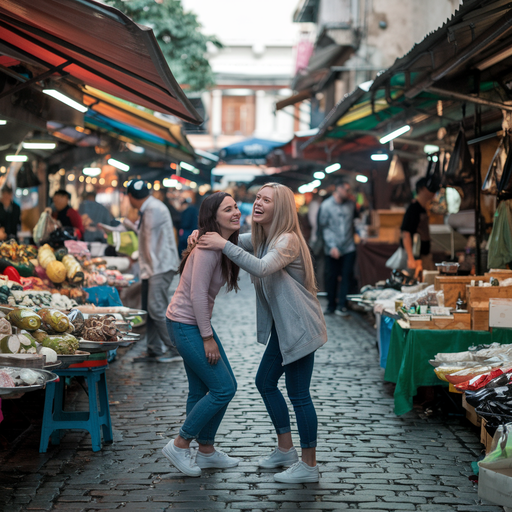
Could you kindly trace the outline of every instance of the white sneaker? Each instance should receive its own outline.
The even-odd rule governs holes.
[[[239,465],[240,459],[232,457],[225,453],[219,450],[215,450],[212,455],[206,456],[199,451],[197,451],[196,459],[196,463],[200,469],[214,468],[218,468],[222,469],[235,467]]]
[[[171,440],[162,450],[162,452],[173,465],[180,471],[188,476],[195,477],[201,476],[201,468],[192,460],[190,449],[183,449],[179,448],[174,445],[174,440]]]
[[[302,461],[298,461],[283,472],[275,474],[274,477],[275,481],[283,483],[296,483],[319,482],[319,474],[318,465],[311,467]]]
[[[288,452],[282,452],[279,448],[275,448],[273,452],[268,456],[261,459],[257,465],[261,468],[270,469],[279,467],[292,465],[298,461],[298,456],[295,447],[292,447]]]

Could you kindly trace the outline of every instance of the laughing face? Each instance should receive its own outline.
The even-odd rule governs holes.
[[[240,220],[241,214],[236,203],[232,197],[226,196],[217,210],[216,220],[220,228],[222,236],[227,239],[236,231],[240,228]]]
[[[272,223],[274,211],[274,189],[270,187],[265,187],[259,191],[254,202],[252,220],[264,227],[268,226]]]

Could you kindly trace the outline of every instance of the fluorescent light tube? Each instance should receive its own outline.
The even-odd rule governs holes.
[[[25,149],[37,149],[50,150],[55,149],[55,148],[57,144],[54,142],[23,142],[21,146]]]
[[[186,170],[195,174],[199,174],[200,171],[195,167],[185,162],[180,162],[180,167]]]
[[[25,162],[28,160],[28,156],[24,155],[7,155],[6,154],[5,159],[7,162]]]
[[[386,154],[372,154],[371,156],[371,160],[374,161],[387,161],[389,158],[390,157]]]
[[[357,175],[355,179],[359,182],[362,183],[367,183],[368,181],[368,177],[364,175]]]
[[[112,158],[111,158],[109,159],[108,160],[108,164],[113,166],[122,171],[127,172],[130,170],[130,166],[124,163],[119,161]]]
[[[320,180],[324,178],[325,178],[326,174],[324,172],[320,171],[313,173],[313,177]]]
[[[54,89],[44,89],[42,92],[52,97],[73,108],[82,113],[87,112],[88,108],[78,102],[58,91]]]
[[[406,125],[400,128],[381,138],[379,141],[381,144],[385,144],[409,131],[412,128],[408,125]]]
[[[102,171],[101,168],[97,167],[92,167],[88,168],[84,168],[82,172],[83,172],[84,175],[94,177],[100,175]]]
[[[325,168],[325,172],[328,173],[332,173],[340,169],[341,169],[341,164],[337,163],[335,163]]]

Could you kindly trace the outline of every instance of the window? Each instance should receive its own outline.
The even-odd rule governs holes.
[[[255,127],[255,96],[222,96],[222,133],[226,135],[242,135],[249,136],[253,134]]]

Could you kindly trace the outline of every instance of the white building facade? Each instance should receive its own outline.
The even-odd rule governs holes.
[[[286,142],[292,138],[294,131],[309,128],[309,111],[304,112],[302,122],[294,118],[293,108],[275,113],[275,103],[291,94],[290,84],[295,72],[295,49],[299,36],[300,26],[292,21],[296,0],[261,0],[257,2],[242,0],[225,0],[214,2],[210,0],[182,0],[184,8],[197,14],[203,33],[216,36],[225,47],[219,49],[211,45],[209,49],[208,58],[216,78],[216,87],[210,91],[203,92],[200,96],[205,109],[204,113],[206,120],[201,134],[188,129],[188,137],[195,148],[209,151],[216,150],[236,142],[253,137]]]

